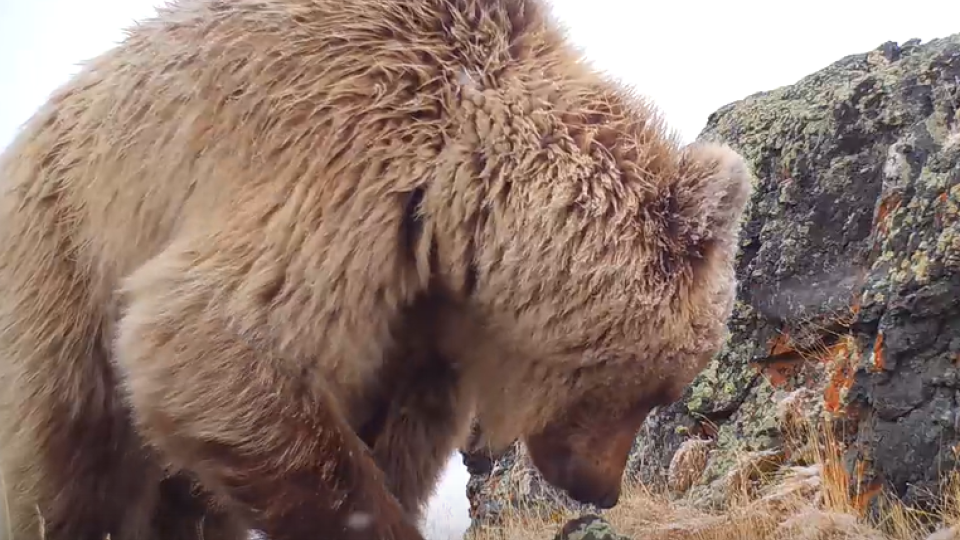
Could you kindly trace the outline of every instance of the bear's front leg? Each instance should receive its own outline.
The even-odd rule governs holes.
[[[419,519],[440,478],[442,471],[468,428],[471,411],[471,403],[465,394],[460,374],[452,362],[433,351],[412,351],[405,356],[394,361],[388,370],[391,387],[375,418],[360,430],[362,438],[371,447],[375,461],[384,472],[387,484],[407,512],[415,519]]]
[[[383,476],[363,443],[348,426],[329,385],[335,382],[313,361],[282,356],[270,328],[248,324],[261,316],[231,311],[246,300],[235,293],[253,280],[248,267],[224,265],[215,258],[238,252],[216,247],[201,249],[194,247],[178,250],[171,248],[139,270],[125,285],[127,309],[119,324],[115,354],[137,427],[147,442],[158,449],[173,465],[193,472],[208,489],[216,493],[253,528],[261,530],[272,540],[315,540],[319,538],[351,540],[424,540],[386,485]],[[232,271],[245,271],[246,280],[223,278]],[[247,333],[235,326],[241,318],[247,323]]]

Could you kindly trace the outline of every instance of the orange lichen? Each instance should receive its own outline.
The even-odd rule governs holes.
[[[885,365],[884,363],[883,344],[884,335],[882,331],[879,331],[876,338],[873,349],[873,361],[870,370],[873,372],[879,372],[883,370]]]
[[[871,501],[883,492],[883,485],[881,481],[877,480],[873,480],[861,486],[863,490],[859,490],[852,498],[852,505],[857,512],[861,515],[864,515]]]
[[[845,335],[837,342],[829,347],[821,358],[823,362],[830,364],[832,372],[830,376],[829,381],[824,390],[824,406],[827,411],[833,413],[838,413],[842,411],[843,394],[853,385],[855,372],[855,344],[851,335]]]
[[[828,412],[835,413],[839,412],[842,408],[842,392],[846,389],[844,388],[846,381],[844,375],[840,374],[836,374],[831,378],[830,382],[824,390],[824,404],[825,408]]]
[[[882,483],[878,481],[874,481],[866,484],[864,491],[856,494],[853,498],[852,505],[859,515],[864,515],[869,506],[870,502],[883,492]]]
[[[901,195],[894,193],[881,201],[877,209],[874,224],[875,229],[881,234],[886,234],[888,227],[886,220],[889,215],[897,209],[898,209],[901,203]]]
[[[853,299],[850,306],[850,316],[855,317],[859,314],[861,307],[861,295],[859,289],[854,292]]]
[[[851,297],[849,305],[848,313],[842,317],[840,323],[846,329],[853,325],[861,311],[862,305],[863,288],[867,280],[869,273],[868,269],[861,267],[856,270],[856,278],[855,285],[851,293]]]
[[[883,492],[882,480],[875,477],[867,481],[869,458],[861,454],[855,461],[851,470],[844,465],[845,446],[836,436],[831,421],[827,419],[827,427],[823,432],[824,438],[819,456],[822,464],[825,503],[830,507],[863,516],[871,501]]]
[[[945,191],[937,197],[938,204],[934,211],[935,226],[939,228],[943,226],[944,224],[945,213],[950,209],[948,205],[949,203],[949,193]]]
[[[820,361],[827,363],[836,363],[837,360],[845,360],[849,358],[851,353],[855,347],[854,339],[852,335],[848,334],[844,334],[834,343],[824,350],[824,354],[820,356]]]
[[[760,371],[769,381],[771,385],[777,388],[783,388],[789,385],[791,380],[800,372],[801,366],[800,358],[787,359],[770,362],[766,362],[762,365],[754,364],[754,367]]]
[[[769,345],[769,349],[768,356],[775,357],[797,353],[796,349],[792,345],[792,341],[788,333],[784,331],[780,331],[773,339]]]

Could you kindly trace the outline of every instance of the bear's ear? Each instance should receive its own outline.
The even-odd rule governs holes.
[[[677,182],[673,194],[677,222],[674,230],[679,232],[681,237],[676,239],[686,245],[687,249],[702,253],[705,247],[719,244],[735,249],[741,219],[753,188],[752,174],[744,158],[737,152],[725,144],[713,142],[695,142],[683,149]]]

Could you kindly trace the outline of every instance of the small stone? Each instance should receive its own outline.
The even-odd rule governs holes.
[[[631,540],[630,538],[619,534],[615,532],[612,526],[601,517],[593,514],[587,514],[574,519],[567,522],[554,538],[554,540]]]

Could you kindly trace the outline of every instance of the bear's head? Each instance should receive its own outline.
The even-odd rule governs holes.
[[[477,381],[477,418],[483,429],[484,443],[494,454],[516,439],[524,440],[533,461],[546,480],[583,502],[609,508],[617,503],[628,454],[644,420],[653,408],[673,402],[722,346],[735,295],[734,261],[742,216],[752,188],[752,179],[743,157],[725,145],[705,141],[683,147],[661,133],[650,116],[624,114],[599,126],[515,120],[501,136],[521,139],[535,132],[535,150],[519,151],[530,140],[505,140],[497,153],[495,141],[473,160],[483,194],[453,191],[429,199],[448,206],[432,210],[457,216],[445,233],[435,233],[436,254],[451,271],[446,279],[458,286],[476,320],[468,351],[460,351],[468,376]]]
[[[547,480],[581,501],[609,508],[618,501],[622,475],[632,443],[650,410],[675,400],[722,346],[735,295],[734,263],[742,217],[752,189],[752,176],[743,157],[723,143],[699,142],[684,146],[668,130],[655,110],[625,87],[593,71],[547,15],[541,0],[482,0],[447,23],[466,25],[455,35],[471,39],[448,51],[460,64],[449,64],[445,74],[455,91],[445,92],[442,110],[449,113],[430,170],[415,176],[422,189],[415,201],[420,225],[415,257],[422,281],[438,282],[457,299],[457,308],[439,321],[445,354],[456,361],[473,394],[476,418],[486,451],[495,456],[518,438],[526,443],[533,461]]]
[[[673,176],[660,180],[659,193],[635,210],[634,233],[609,231],[571,257],[585,262],[570,265],[583,269],[569,274],[578,287],[569,289],[560,309],[582,318],[548,331],[559,347],[538,357],[546,363],[540,379],[558,397],[543,402],[522,435],[534,463],[549,482],[565,490],[575,499],[609,509],[618,503],[623,471],[637,433],[651,409],[677,401],[686,387],[721,348],[735,297],[734,265],[740,222],[753,183],[743,158],[727,146],[702,142],[683,149]],[[609,206],[605,215],[617,215]],[[587,253],[597,250],[592,262]],[[596,214],[599,223],[607,219]],[[553,324],[548,317],[543,326]]]

